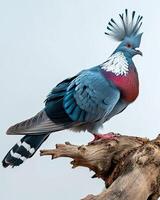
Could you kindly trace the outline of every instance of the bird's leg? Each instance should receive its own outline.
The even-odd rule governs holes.
[[[110,132],[106,134],[97,134],[93,133],[94,137],[93,141],[90,142],[90,144],[94,143],[96,141],[101,139],[102,140],[113,140],[118,141],[118,136],[121,136],[118,134],[116,134],[112,132]]]

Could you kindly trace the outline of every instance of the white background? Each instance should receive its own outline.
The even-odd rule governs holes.
[[[111,54],[118,44],[104,34],[108,20],[112,17],[117,19],[119,13],[123,12],[125,8],[135,11],[144,16],[142,31],[144,32],[140,49],[144,55],[143,57],[135,57],[134,60],[139,73],[140,83],[140,94],[137,100],[122,113],[105,124],[104,129],[102,133],[113,131],[125,134],[154,138],[160,130],[160,121],[159,117],[160,109],[160,65],[159,61],[160,55],[160,14],[159,10],[160,4],[158,0],[153,1],[139,0],[83,0],[79,1],[71,0],[13,0],[1,1],[0,1],[0,92],[0,160],[2,160],[9,148],[19,140],[20,136],[6,136],[5,131],[11,125],[32,116],[40,110],[43,106],[43,101],[50,90],[60,81],[73,75],[83,69],[102,63]],[[84,168],[78,168],[74,170],[70,169],[69,159],[59,159],[51,161],[49,157],[39,157],[39,151],[33,158],[25,162],[22,166],[12,169],[4,169],[0,166],[0,194],[2,200],[31,200],[35,199],[42,200],[51,200],[55,199],[62,200],[77,200],[85,196],[89,193],[98,194],[104,186],[102,181],[97,179],[91,180],[93,173]],[[92,139],[91,135],[87,133],[81,134],[64,131],[52,135],[41,148],[51,148],[57,143],[63,143],[65,140],[75,144],[81,144],[86,143]]]

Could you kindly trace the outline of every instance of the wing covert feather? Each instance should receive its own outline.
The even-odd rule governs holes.
[[[89,71],[85,71],[78,76],[73,80],[71,82],[66,91],[64,98],[64,107],[66,112],[73,121],[88,122],[96,121],[100,120],[105,116],[109,114],[117,103],[120,97],[120,93],[118,89],[112,85],[109,81],[107,81],[99,71],[91,71],[87,70]]]

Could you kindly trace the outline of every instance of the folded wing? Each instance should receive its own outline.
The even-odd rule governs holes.
[[[75,78],[68,87],[64,97],[64,103],[63,101],[64,107],[66,112],[73,121],[84,122],[91,122],[98,121],[100,120],[111,112],[119,100],[120,96],[120,94],[119,90],[115,87],[108,81],[104,78],[100,71],[85,71]]]

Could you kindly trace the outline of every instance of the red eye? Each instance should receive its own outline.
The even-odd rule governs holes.
[[[126,46],[128,47],[126,48],[131,48],[132,46],[132,45],[128,43]]]

